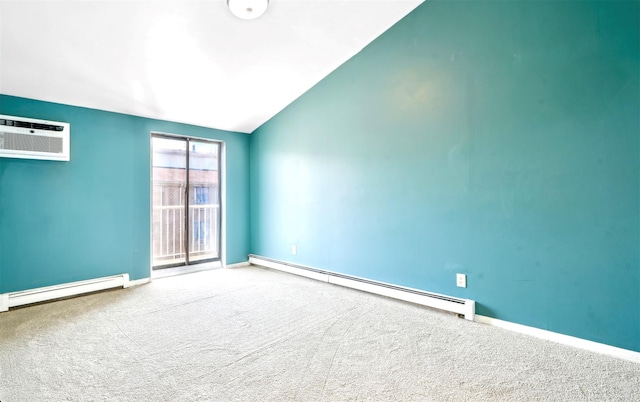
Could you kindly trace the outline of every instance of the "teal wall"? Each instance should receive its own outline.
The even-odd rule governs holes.
[[[249,206],[249,135],[83,108],[0,95],[0,114],[28,117],[71,123],[71,162],[61,162],[0,158],[0,293],[9,292],[129,272],[131,280],[149,277],[150,261],[150,132],[155,131],[221,140],[226,143],[227,169],[227,263],[247,261],[249,242],[248,210]]]
[[[427,1],[355,56],[251,135],[251,252],[268,257],[410,287],[477,300],[479,314],[640,351],[640,187],[639,2],[605,2],[449,2]],[[456,288],[454,279],[457,272],[468,274],[468,289]],[[291,255],[292,244],[298,245],[298,255]]]

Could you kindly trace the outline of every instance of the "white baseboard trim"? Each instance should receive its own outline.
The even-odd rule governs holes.
[[[320,270],[315,268],[277,261],[263,257],[251,255],[249,259],[250,263],[257,265],[337,285],[392,298],[463,315],[465,319],[473,321],[475,313],[475,301],[457,298],[453,297],[395,285],[328,271]]]
[[[257,257],[250,256],[249,260],[250,264],[252,264],[293,274],[324,282],[329,282],[329,276],[327,273],[319,272],[316,270],[309,270],[298,268],[288,265],[265,259]]]
[[[558,343],[593,352],[629,361],[636,363],[640,363],[640,352],[620,348],[592,341],[537,328],[514,323],[476,314],[475,321],[479,323],[486,324],[501,328],[515,332]]]
[[[249,261],[246,261],[237,263],[231,264],[229,264],[225,265],[225,268],[234,269],[232,268],[237,268],[246,267],[251,265]]]
[[[126,284],[125,284],[124,288],[126,288],[143,285],[151,282],[150,278],[143,278],[141,279],[135,280],[131,280]]]
[[[0,295],[0,312],[8,311],[9,308],[18,306],[68,297],[113,288],[121,287],[126,288],[129,282],[129,274],[124,274],[62,284],[8,293]]]
[[[9,307],[9,294],[7,293],[5,294],[0,294],[0,312],[4,312],[8,311]]]

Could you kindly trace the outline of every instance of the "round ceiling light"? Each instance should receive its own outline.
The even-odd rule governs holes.
[[[232,14],[241,19],[249,20],[257,18],[261,16],[266,10],[268,6],[269,0],[227,0],[227,4]]]

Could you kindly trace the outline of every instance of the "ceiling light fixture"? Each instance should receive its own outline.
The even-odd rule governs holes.
[[[266,11],[268,6],[269,0],[227,0],[227,4],[232,14],[241,19],[249,20],[258,18]]]

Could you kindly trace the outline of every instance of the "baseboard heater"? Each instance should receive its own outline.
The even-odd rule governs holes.
[[[475,314],[475,300],[463,299],[399,286],[319,269],[290,263],[250,254],[249,263],[322,281],[363,291],[418,304],[463,315],[465,319],[473,321]]]
[[[129,285],[129,274],[118,275],[56,285],[15,292],[0,294],[0,312],[8,311],[12,307],[52,300],[103,290],[120,287],[127,288]]]

